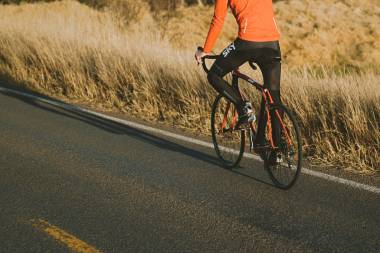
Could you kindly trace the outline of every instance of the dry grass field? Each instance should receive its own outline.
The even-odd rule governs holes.
[[[207,83],[205,75],[193,60],[193,52],[196,46],[203,42],[212,13],[211,7],[194,7],[180,8],[172,12],[150,13],[147,3],[140,1],[116,1],[100,11],[74,1],[0,6],[0,79],[6,79],[52,96],[87,104],[105,110],[118,110],[138,117],[208,134],[210,106],[216,93]],[[340,1],[324,0],[306,1],[290,0],[275,3],[277,18],[283,37],[281,42],[284,58],[284,66],[282,80],[282,92],[284,100],[299,116],[305,144],[305,153],[314,160],[326,162],[359,173],[380,173],[380,31],[374,26],[380,23],[380,10],[376,0],[356,1],[350,0]],[[233,19],[229,15],[223,34],[217,45],[217,51],[234,38],[235,33]],[[261,75],[247,71],[259,79]]]

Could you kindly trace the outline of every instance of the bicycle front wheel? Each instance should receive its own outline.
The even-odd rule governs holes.
[[[219,94],[215,100],[212,108],[211,117],[211,126],[212,138],[215,150],[217,155],[220,159],[225,167],[229,168],[233,168],[237,166],[242,158],[244,152],[245,142],[245,130],[233,130],[237,122],[237,112],[235,106],[227,99]]]
[[[275,105],[270,110],[270,115],[276,119],[277,121],[279,131],[277,143],[273,144],[277,147],[269,149],[268,155],[264,162],[264,166],[274,184],[278,187],[284,189],[288,189],[294,185],[300,173],[302,165],[302,148],[301,137],[299,127],[295,118],[291,111],[283,105]],[[274,129],[269,130],[267,125],[267,136],[273,131],[274,133]]]

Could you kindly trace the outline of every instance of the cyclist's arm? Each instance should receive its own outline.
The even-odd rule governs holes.
[[[204,45],[204,51],[205,53],[209,53],[212,49],[222,29],[227,12],[228,8],[228,0],[216,0],[215,3],[215,7],[214,14],[210,27],[206,41]]]

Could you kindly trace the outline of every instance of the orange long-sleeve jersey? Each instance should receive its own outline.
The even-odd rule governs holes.
[[[223,27],[225,17],[227,13],[228,7],[230,7],[239,26],[239,30],[238,37],[244,40],[261,42],[266,41],[273,41],[278,40],[280,36],[279,34],[274,16],[272,0],[215,0],[215,9],[209,32],[204,46],[204,50],[207,54],[211,51]]]

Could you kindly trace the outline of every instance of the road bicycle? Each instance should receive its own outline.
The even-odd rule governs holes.
[[[246,97],[241,92],[239,88],[239,79],[244,80],[255,88],[261,96],[265,104],[264,115],[255,115],[255,119],[244,128],[235,128],[238,121],[238,114],[234,104],[229,99],[222,95],[218,95],[213,103],[211,115],[211,128],[213,144],[217,155],[220,159],[225,167],[231,169],[239,165],[245,151],[247,137],[249,141],[250,152],[258,154],[264,162],[264,168],[268,173],[271,180],[278,187],[284,189],[288,189],[294,185],[300,173],[302,165],[302,148],[301,137],[299,127],[293,112],[292,112],[283,104],[275,104],[269,90],[255,80],[236,69],[232,71],[232,87],[238,91],[243,100],[247,101]],[[255,143],[256,138],[258,123],[262,119],[265,123],[264,144],[259,145]],[[272,135],[273,131],[271,116],[275,118],[279,124],[281,135],[276,146]],[[218,55],[208,55],[202,58],[202,66],[206,73],[210,72],[206,64],[206,59],[217,59]],[[249,64],[253,70],[258,70],[252,61]],[[273,162],[273,156],[275,156],[275,162]]]

